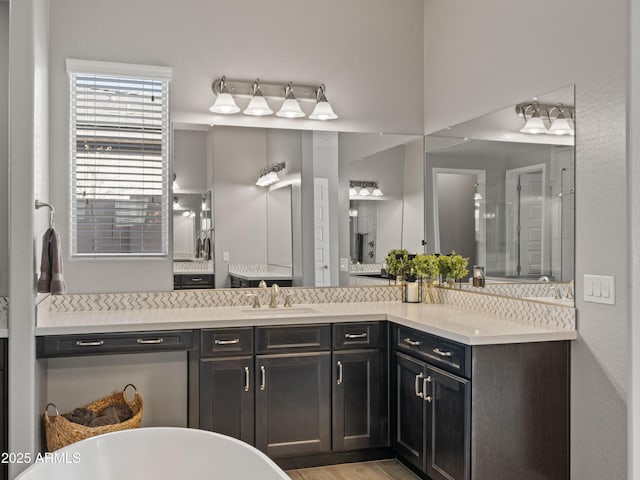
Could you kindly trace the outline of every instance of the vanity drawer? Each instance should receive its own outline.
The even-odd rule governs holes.
[[[303,351],[329,350],[331,347],[331,332],[330,325],[326,324],[319,325],[295,325],[268,327],[256,327],[256,353],[273,353]]]
[[[384,325],[381,325],[381,322],[356,322],[354,323],[339,323],[333,325],[333,349],[338,350],[358,348],[378,348],[380,345],[380,331],[384,329]]]
[[[253,354],[253,327],[241,328],[217,329],[202,330],[201,339],[201,357],[207,357]]]
[[[397,349],[412,353],[414,355],[427,361],[431,364],[436,365],[450,372],[470,378],[471,372],[470,364],[471,360],[471,346],[464,345],[447,339],[409,328],[400,326],[395,326],[394,331],[394,344]]]
[[[187,289],[210,288],[214,288],[214,274],[176,274],[174,277],[174,289]]]
[[[170,331],[111,333],[43,336],[36,338],[37,358],[111,354],[133,353],[180,350],[191,350],[193,340],[192,331]]]

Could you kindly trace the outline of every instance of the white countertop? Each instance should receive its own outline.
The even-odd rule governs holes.
[[[251,281],[270,280],[292,280],[292,275],[285,273],[276,271],[267,270],[263,271],[229,271],[229,275],[245,280]]]
[[[327,303],[296,305],[292,308],[279,307],[275,309],[264,307],[255,310],[248,306],[229,307],[157,309],[119,310],[113,311],[57,313],[45,311],[39,311],[35,335],[48,335],[190,329],[231,327],[388,320],[392,322],[469,345],[498,344],[566,340],[577,339],[576,330],[563,330],[517,323],[498,316],[471,312],[445,305],[409,304],[398,302],[360,302],[356,303]]]

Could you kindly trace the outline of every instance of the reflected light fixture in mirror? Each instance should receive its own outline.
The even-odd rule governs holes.
[[[534,102],[526,107],[523,111],[523,115],[525,119],[525,124],[519,132],[526,133],[535,134],[544,133],[548,130],[541,116],[538,104]],[[532,111],[531,116],[528,120],[526,117],[528,111]]]
[[[523,103],[516,105],[516,114],[525,119],[525,124],[519,131],[523,133],[534,134],[569,135],[575,135],[573,124],[574,109],[559,103],[555,105],[542,105],[535,101],[530,103]],[[532,116],[527,118],[528,114]],[[546,124],[550,124],[549,128]]]
[[[384,194],[376,182],[364,181],[350,181],[349,195],[350,199],[366,197],[375,197],[379,198],[385,195]]]
[[[554,110],[558,110],[558,114],[551,124],[549,131],[550,134],[561,135],[575,135],[574,129],[567,118],[566,119],[565,108],[562,104],[558,104],[552,108],[549,112],[550,118],[552,115]],[[569,111],[568,115],[571,115],[571,111]]]
[[[278,172],[283,172],[285,168],[285,162],[280,163],[273,163],[267,167],[261,170],[260,175],[256,183],[257,186],[267,187],[281,180],[279,177]]]

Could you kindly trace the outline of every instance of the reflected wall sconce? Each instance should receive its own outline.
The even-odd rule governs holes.
[[[280,163],[273,163],[261,170],[260,175],[256,183],[257,186],[267,187],[281,180],[278,173],[283,172],[286,166],[284,162]]]
[[[565,135],[575,135],[574,123],[575,115],[574,107],[566,106],[560,103],[555,105],[546,105],[535,102],[516,104],[516,114],[525,120],[525,124],[520,131],[521,133],[538,134]]]
[[[173,176],[173,180],[172,187],[173,190],[177,190],[180,189],[180,188],[176,180],[176,175],[174,172]]]
[[[281,83],[269,83],[261,82],[258,78],[254,81],[242,80],[229,80],[224,76],[212,82],[212,89],[217,98],[209,110],[214,113],[223,114],[234,114],[241,111],[235,99],[249,99],[248,105],[241,113],[254,116],[266,116],[274,114],[271,104],[282,102],[275,116],[286,118],[304,118],[306,114],[301,107],[301,102],[314,103],[314,108],[309,117],[310,119],[324,121],[338,118],[327,99],[324,84],[316,85],[296,85],[291,82],[285,84]]]
[[[378,198],[384,195],[380,188],[378,186],[377,182],[357,181],[350,181],[349,196],[350,198],[359,197],[374,197]]]
[[[176,196],[174,196],[173,199],[173,210],[178,210],[182,209],[181,205],[179,203],[179,198]]]

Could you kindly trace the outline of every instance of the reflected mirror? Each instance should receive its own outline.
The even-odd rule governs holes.
[[[423,164],[424,140],[422,136],[321,132],[224,126],[196,127],[181,126],[174,130],[174,169],[177,187],[173,196],[199,195],[200,189],[212,191],[211,234],[211,272],[215,288],[257,286],[261,280],[283,286],[329,286],[385,283],[379,277],[382,264],[389,249],[405,247],[415,250],[420,247],[424,234]],[[185,246],[193,243],[188,235],[195,227],[187,215],[174,215],[174,256],[181,274],[198,262],[179,261],[192,256]],[[350,180],[354,179],[363,182],[375,182],[383,194],[373,201],[360,196],[349,198]],[[359,261],[352,247],[350,228],[372,247],[363,253],[365,260]],[[353,226],[349,218],[350,202],[362,212],[361,223]],[[270,185],[257,185],[258,178],[277,174],[277,181]],[[363,224],[368,212],[371,225]]]
[[[486,281],[485,291],[530,296],[546,300],[559,300],[573,304],[572,283],[574,276],[574,179],[575,175],[574,130],[574,87],[570,86],[536,99],[524,99],[522,103],[435,133],[426,137],[426,184],[429,192],[426,196],[427,240],[431,252],[447,254],[453,251],[470,258],[469,267],[476,265],[483,268]],[[537,289],[518,287],[522,283],[550,283]]]

